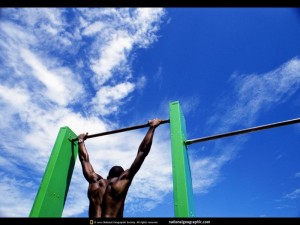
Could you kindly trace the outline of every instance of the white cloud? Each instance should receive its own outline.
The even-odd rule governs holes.
[[[105,86],[100,89],[97,93],[97,94],[94,99],[93,97],[92,103],[94,104],[94,108],[98,108],[97,109],[102,115],[106,115],[114,113],[118,110],[119,107],[122,102],[120,101],[122,100],[128,96],[134,89],[135,85],[134,84],[129,82],[125,82],[112,87],[110,86]]]
[[[297,172],[295,175],[296,178],[300,178],[300,172]]]
[[[45,30],[46,32],[53,36],[57,35],[59,31],[49,24],[42,24],[41,27],[41,29]]]
[[[284,101],[298,90],[300,83],[300,61],[298,58],[294,58],[280,66],[280,67],[270,72],[263,74],[241,75],[235,75],[231,78],[235,81],[235,87],[238,98],[236,104],[232,106],[225,116],[227,118],[225,126],[231,126],[235,124],[237,119],[238,122],[244,121],[244,125],[250,125],[256,118],[258,112],[269,108],[274,105],[279,104]]]
[[[16,88],[11,88],[4,86],[0,84],[0,99],[5,102],[10,104],[10,105],[18,110],[29,102],[29,97],[27,91],[18,87]]]
[[[224,145],[224,143],[220,141],[216,142],[213,148],[214,150],[208,149],[215,152],[207,156],[203,156],[200,160],[197,156],[197,153],[193,150],[198,147],[193,147],[193,149],[190,153],[191,165],[191,170],[193,182],[194,193],[198,194],[201,193],[207,193],[211,187],[215,186],[218,181],[223,178],[221,171],[222,167],[231,160],[235,157],[236,152],[239,148],[237,147],[242,145],[244,141],[242,140],[234,140],[230,144]],[[219,151],[214,151],[215,149]]]
[[[145,86],[147,82],[147,78],[144,76],[140,76],[140,77],[136,83],[136,85],[137,89],[141,89],[145,87],[143,86]]]
[[[237,126],[241,126],[245,127],[250,126],[254,123],[260,112],[265,111],[271,107],[275,107],[284,102],[295,93],[300,87],[300,60],[297,58],[293,58],[276,69],[264,74],[252,74],[248,75],[244,74],[241,75],[235,74],[230,78],[234,85],[234,95],[230,96],[225,108],[224,104],[218,108],[216,113],[212,115],[207,124],[206,128],[212,130],[213,133],[218,133],[225,132]],[[233,159],[242,144],[247,139],[233,139],[225,145],[221,140],[215,141],[215,145],[209,151],[214,153],[214,155],[205,157],[197,160],[196,155],[192,158],[191,163],[192,171],[197,171],[192,173],[195,192],[201,193],[206,192],[219,181],[221,168],[229,161]],[[293,197],[298,193],[298,191],[288,196]]]
[[[295,190],[290,193],[289,193],[285,195],[285,198],[292,199],[292,200],[295,199],[300,198],[300,189],[299,188]]]
[[[120,31],[113,35],[111,39],[107,45],[100,49],[101,55],[100,59],[94,59],[92,62],[92,68],[96,75],[97,80],[96,81],[99,85],[103,84],[112,77],[112,73],[114,68],[118,66],[126,64],[128,52],[132,51],[133,40],[126,31]]]
[[[0,165],[1,171],[6,171],[7,173],[11,173],[9,172],[14,171],[14,174],[17,176],[24,176],[24,172],[21,168],[20,169],[18,164],[19,162],[14,159],[7,156],[0,156]]]
[[[58,104],[64,105],[69,103],[74,99],[76,100],[82,93],[83,89],[78,78],[69,68],[61,66],[59,62],[52,61],[45,55],[38,54],[30,50],[29,51],[30,46],[39,44],[38,39],[30,33],[26,33],[25,29],[9,23],[2,23],[1,27],[4,31],[3,35],[7,43],[1,45],[5,51],[5,57],[3,57],[6,67],[1,67],[1,72],[5,81],[5,78],[10,86],[21,85],[26,87],[22,88],[35,88],[35,91],[40,95],[44,95],[44,90],[46,91],[46,95],[48,99]],[[13,73],[7,69],[10,68],[16,73],[12,76],[3,76],[7,73]],[[39,97],[35,93],[35,98]],[[43,86],[39,85],[38,80]],[[49,68],[53,68],[50,71]]]
[[[88,36],[92,35],[96,35],[94,34],[101,32],[102,29],[106,26],[103,22],[97,21],[94,23],[93,23],[85,28],[83,32],[83,34]],[[82,22],[84,23],[83,21],[85,20],[81,19]]]
[[[81,38],[78,34],[78,29],[71,28],[73,24],[77,22],[75,16],[72,21],[67,20],[66,9],[60,8],[25,8],[23,9],[7,9],[2,11],[2,14],[5,19],[13,19],[14,22],[20,26],[27,29],[28,34],[34,35],[41,46],[43,46],[43,51],[52,51],[54,50],[64,54],[68,52],[74,52],[81,43],[77,41]],[[31,42],[30,45],[33,43],[33,46],[36,42]],[[19,42],[24,43],[22,40]]]
[[[48,70],[44,64],[40,61],[36,55],[27,49],[20,49],[20,53],[25,63],[31,67],[32,71],[32,75],[34,75],[36,79],[43,83],[47,90],[46,95],[50,100],[60,105],[65,105],[80,95],[82,91],[82,87],[79,83],[75,81],[75,77],[72,73],[70,69],[66,68],[58,68],[54,69],[60,74]]]
[[[185,114],[189,114],[196,110],[198,108],[199,108],[200,101],[198,96],[190,96],[192,97],[182,99],[181,102],[182,102],[181,106],[183,111]]]
[[[62,105],[66,104],[66,100],[62,98],[58,98],[56,97],[60,94],[64,98],[63,93],[66,87],[64,86],[63,81],[60,77],[55,74],[48,71],[45,67],[38,59],[35,55],[28,50],[26,49],[21,49],[20,53],[25,63],[27,63],[32,69],[32,74],[44,84],[47,88],[47,90],[46,95],[53,101]]]
[[[160,21],[164,14],[165,13],[163,9],[155,8],[148,9],[146,8],[133,10],[131,9],[122,9],[118,10],[114,9],[107,9],[100,11],[82,9],[80,10],[82,17],[79,19],[83,30],[83,34],[95,37],[95,44],[90,50],[90,55],[92,55],[91,64],[91,68],[95,76],[95,86],[97,87],[108,82],[113,76],[121,76],[123,72],[127,76],[131,76],[128,61],[128,57],[135,46],[136,47],[147,47],[147,46],[157,40],[156,33],[159,28]],[[105,22],[96,20],[100,18],[105,18]],[[121,74],[113,73],[118,70]]]
[[[115,83],[117,79],[124,77],[127,82],[132,76],[129,58],[134,48],[139,47],[145,48],[158,39],[155,33],[156,33],[159,27],[160,21],[164,14],[164,9],[152,9],[142,8],[144,9],[130,10],[125,9],[119,10],[109,9],[105,10],[100,14],[95,13],[95,11],[87,12],[84,9],[84,19],[81,19],[82,26],[84,27],[83,33],[90,35],[94,34],[96,45],[90,50],[91,60],[91,69],[94,73],[93,82],[96,89],[101,92],[101,85],[108,85],[109,82]],[[88,25],[90,19],[92,21],[98,17],[104,17],[109,18],[109,25],[97,22],[93,22]],[[116,105],[109,110],[115,112],[120,108]],[[142,80],[141,80],[136,87],[139,88]],[[99,98],[100,93],[97,93],[97,98]],[[95,107],[96,109],[99,105],[97,103]],[[97,36],[97,35],[100,31],[101,35]],[[99,101],[93,101],[96,103]]]
[[[0,26],[3,33],[2,32],[2,36],[6,35],[8,39],[6,40],[10,43],[5,43],[7,44],[14,43],[14,44],[21,43],[25,45],[29,45],[31,41],[36,41],[36,40],[32,34],[27,32],[26,31],[24,28],[17,24],[13,24],[15,23],[1,21]],[[5,46],[3,42],[1,45],[1,46],[5,48],[6,45]],[[8,45],[10,48],[14,46]]]
[[[29,182],[19,178],[14,177],[12,174],[7,175],[1,172],[0,173],[1,178],[0,183],[0,192],[2,197],[0,199],[0,217],[6,217],[8,216],[13,217],[28,216],[32,205],[33,193],[29,191],[33,184],[30,180]]]
[[[64,9],[48,8],[26,8],[22,10],[14,10],[14,17],[25,22],[25,23],[31,27],[39,26],[42,23],[48,23],[54,26],[55,26],[59,27],[63,25],[63,19],[62,14],[64,11]]]

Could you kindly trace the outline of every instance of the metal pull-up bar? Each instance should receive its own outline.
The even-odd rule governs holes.
[[[150,126],[148,122],[147,124],[138,125],[124,128],[119,129],[105,132],[99,133],[88,135],[87,134],[86,139],[102,136],[118,133],[124,132],[132,130],[140,129],[143,128],[148,127]],[[166,120],[162,120],[160,124],[170,123],[170,120],[168,119]],[[78,139],[79,138],[76,138],[72,139],[72,141],[77,141]]]
[[[238,135],[246,133],[254,132],[266,129],[268,129],[283,126],[299,123],[300,123],[300,118],[296,118],[296,119],[289,120],[275,123],[264,125],[259,126],[245,129],[235,131],[226,133],[209,136],[195,139],[187,140],[185,142],[186,145],[189,145],[194,143],[207,141],[217,139],[231,136]]]

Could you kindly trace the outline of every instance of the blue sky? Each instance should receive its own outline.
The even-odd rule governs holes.
[[[1,131],[0,156],[0,196],[0,217],[28,217],[60,126],[68,126],[76,133],[86,132],[93,133],[146,123],[150,119],[157,117],[169,119],[168,104],[173,101],[180,101],[186,120],[187,134],[189,139],[300,117],[300,10],[295,8],[135,8],[128,9],[100,8],[40,8],[1,8],[0,15],[0,126]],[[196,213],[196,217],[300,217],[300,138],[300,125],[283,127],[189,146]],[[162,125],[156,131],[152,149],[140,171],[135,178],[126,200],[124,217],[174,217],[169,125]],[[139,144],[146,133],[146,129],[87,140],[86,144],[93,166],[98,173],[105,176],[112,165],[119,164],[126,168],[130,166],[134,158]],[[83,177],[80,164],[77,160],[63,216],[67,217],[88,217],[87,183]]]

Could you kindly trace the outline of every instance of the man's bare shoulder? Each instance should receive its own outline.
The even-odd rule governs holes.
[[[98,184],[107,185],[108,184],[108,180],[103,178],[101,178],[98,182],[100,183]]]
[[[107,182],[107,180],[103,178],[103,177],[96,173],[94,173],[93,172],[92,177],[90,184],[91,183],[106,184]]]
[[[91,197],[95,197],[95,195],[99,195],[97,194],[103,195],[105,191],[107,186],[108,186],[108,182],[105,178],[104,180],[101,176],[101,179],[99,179],[95,182],[91,182],[89,185],[88,192],[89,199]]]

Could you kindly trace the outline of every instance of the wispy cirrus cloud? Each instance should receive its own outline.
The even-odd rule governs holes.
[[[30,190],[34,185],[34,183],[25,179],[21,179],[11,174],[8,175],[0,171],[1,178],[0,185],[0,192],[3,196],[1,199],[0,211],[1,217],[6,216],[14,217],[18,217],[25,214],[23,213],[31,209],[32,203],[31,199],[33,198],[33,194]],[[17,208],[16,204],[19,206]]]
[[[82,23],[83,34],[90,36],[94,35],[93,37],[98,45],[97,49],[94,46],[90,48],[89,53],[92,57],[90,59],[90,67],[93,72],[93,84],[96,89],[98,89],[96,96],[93,100],[95,107],[112,109],[106,112],[102,111],[104,114],[109,113],[115,113],[121,103],[121,98],[115,99],[113,106],[101,97],[100,96],[109,89],[113,89],[117,91],[121,90],[125,95],[129,95],[131,91],[135,88],[132,83],[132,75],[129,58],[132,52],[136,48],[145,48],[158,39],[155,33],[159,28],[160,22],[160,18],[164,16],[165,13],[163,9],[158,9],[154,10],[145,8],[145,9],[128,10],[122,9],[118,10],[112,9],[107,9],[102,12],[102,14],[96,14],[92,11],[85,15],[83,19],[81,19]],[[105,18],[110,21],[109,25],[95,20],[98,18]],[[121,85],[116,80],[119,76],[127,82]],[[80,12],[86,13],[85,8]]]
[[[42,85],[45,90],[45,94],[49,100],[57,104],[62,105],[66,105],[72,103],[72,101],[77,99],[83,92],[83,88],[77,80],[76,82],[76,78],[70,68],[65,67],[61,67],[57,65],[51,67],[56,67],[52,70],[49,70],[42,62],[37,55],[27,49],[21,49],[20,54],[23,60],[31,70],[30,74],[34,76]]]
[[[295,173],[295,176],[294,174],[295,178],[300,178],[300,172],[296,172],[298,173]]]
[[[293,191],[285,195],[284,197],[288,199],[292,199],[291,200],[300,198],[300,188],[298,188]]]
[[[253,125],[260,113],[277,106],[287,100],[300,89],[300,59],[296,57],[281,65],[275,70],[262,74],[233,74],[229,80],[233,83],[234,93],[230,96],[221,100],[228,104],[221,103],[217,111],[208,121],[206,127],[210,129],[213,133],[227,132],[231,129],[238,127],[245,127]],[[197,153],[192,152],[191,161],[192,171],[198,171],[193,173],[194,189],[196,193],[206,193],[210,187],[214,186],[220,177],[220,171],[224,165],[234,158],[241,145],[246,139],[234,139],[225,145],[222,141],[216,141],[211,150],[212,154],[201,159],[197,160]],[[297,193],[290,194],[293,196]]]
[[[122,100],[128,96],[134,89],[135,85],[134,84],[129,82],[124,82],[126,83],[122,83],[115,86],[104,86],[97,92],[96,96],[92,99],[92,103],[97,109],[101,110],[103,116],[104,115],[114,113],[117,111]]]
[[[296,187],[298,188],[294,188],[294,190],[289,190],[287,194],[286,191],[279,199],[275,200],[277,206],[276,207],[277,209],[292,208],[296,205],[295,204],[297,205],[297,201],[299,201],[300,197],[300,188]],[[299,178],[298,173],[296,173],[294,177],[295,179]]]

